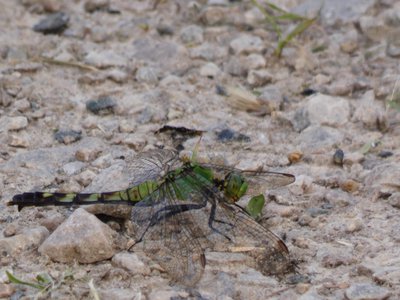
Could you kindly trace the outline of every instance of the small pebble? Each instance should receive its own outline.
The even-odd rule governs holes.
[[[300,151],[297,150],[293,152],[288,155],[288,159],[291,164],[297,163],[298,162],[302,159],[303,155],[304,154]]]
[[[152,67],[144,66],[146,67],[141,67],[137,69],[135,79],[139,82],[152,84],[156,84],[162,77],[162,73],[160,69]]]
[[[19,116],[15,117],[10,117],[8,120],[8,130],[19,130],[27,127],[28,125],[28,120],[26,117],[22,116]]]
[[[230,46],[231,51],[236,55],[244,53],[244,54],[248,53],[248,54],[256,52],[260,52],[262,51],[264,47],[263,42],[260,37],[256,36],[248,35],[243,35],[231,41]]]
[[[245,62],[248,68],[252,70],[260,69],[265,67],[266,65],[266,61],[263,55],[255,53],[252,53],[245,58]]]
[[[386,158],[392,156],[393,154],[394,153],[390,151],[386,151],[384,150],[380,152],[379,152],[378,156],[382,158]]]
[[[339,149],[337,149],[334,154],[333,157],[333,163],[337,165],[342,166],[343,164],[344,157],[344,153],[343,150]]]
[[[48,16],[33,27],[33,31],[40,32],[44,34],[59,34],[63,32],[66,28],[68,24],[69,20],[69,16],[66,13],[62,12],[58,12]]]
[[[30,143],[28,138],[25,136],[10,135],[9,138],[8,145],[12,146],[13,147],[18,147],[25,148],[29,147]]]
[[[101,151],[102,150],[90,148],[80,148],[82,149],[78,149],[75,153],[75,158],[80,161],[83,162],[88,162],[93,160],[97,158],[97,157]]]
[[[99,10],[107,10],[109,7],[110,1],[108,0],[87,0],[84,5],[85,11],[92,13]]]
[[[82,133],[81,131],[69,130],[58,130],[54,135],[55,140],[56,140],[61,143],[68,144],[75,142],[81,139],[82,135]]]
[[[110,97],[108,96],[98,97],[100,98],[93,100],[89,100],[86,104],[86,109],[95,114],[102,114],[113,113],[116,105],[115,101]]]
[[[350,300],[382,300],[387,299],[390,295],[390,294],[389,290],[383,287],[381,287],[371,283],[356,283],[351,285],[347,290],[346,288],[345,294],[346,298]]]
[[[68,176],[74,175],[82,171],[85,166],[86,166],[85,163],[84,163],[80,161],[75,161],[65,164],[62,168],[62,169],[66,175],[70,175]]]
[[[14,106],[19,112],[26,112],[31,109],[31,105],[29,101],[26,99],[23,99],[15,101]]]
[[[200,75],[205,77],[214,78],[221,72],[219,68],[216,64],[210,62],[208,63],[207,63],[200,68]]]
[[[346,233],[353,233],[359,231],[363,228],[363,223],[361,219],[353,219],[355,220],[351,220],[347,225],[346,223],[346,230],[345,228]]]
[[[195,25],[190,25],[181,29],[180,36],[182,42],[190,44],[200,44],[203,42],[204,38],[203,36],[204,32],[203,28],[199,26]]]
[[[15,286],[11,284],[6,284],[0,283],[0,298],[3,299],[12,299],[11,297],[15,292]]]
[[[217,139],[221,142],[235,141],[244,142],[250,142],[250,137],[247,136],[241,133],[236,132],[231,129],[225,129],[217,133]]]
[[[349,179],[341,183],[340,186],[342,190],[349,193],[353,193],[359,190],[360,186],[361,185],[357,182],[353,180]]]
[[[76,177],[77,182],[85,187],[89,185],[96,176],[96,175],[97,174],[90,170],[85,170]]]
[[[161,24],[157,25],[156,29],[159,35],[164,36],[162,35],[167,35],[172,36],[174,33],[174,29],[171,25],[165,24]]]
[[[400,192],[396,193],[393,193],[388,199],[389,204],[396,208],[400,209]]]
[[[271,73],[268,71],[263,69],[261,70],[252,70],[248,73],[247,82],[252,86],[261,86],[266,84],[272,81],[273,77]]]

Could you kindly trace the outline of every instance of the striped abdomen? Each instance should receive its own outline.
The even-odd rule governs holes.
[[[62,193],[54,192],[56,193],[44,192],[29,192],[16,195],[13,198],[7,205],[18,205],[19,210],[26,206],[41,206],[54,205],[58,206],[81,205],[87,205],[97,203],[102,203],[125,204],[134,205],[153,192],[158,187],[158,183],[154,181],[147,181],[139,185],[125,190],[112,192],[92,193]]]

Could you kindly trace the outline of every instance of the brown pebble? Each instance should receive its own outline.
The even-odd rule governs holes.
[[[359,190],[360,185],[359,183],[355,181],[350,179],[351,180],[347,180],[341,183],[340,186],[342,190],[351,193],[353,193]]]
[[[297,150],[293,152],[288,155],[288,159],[291,164],[293,164],[298,162],[302,159],[303,155],[303,153]]]

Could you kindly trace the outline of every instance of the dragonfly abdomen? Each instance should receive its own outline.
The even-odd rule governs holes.
[[[125,204],[133,205],[142,200],[147,196],[151,194],[154,190],[158,188],[158,183],[154,181],[146,181],[146,182],[124,190],[112,192],[94,193],[62,193],[54,192],[56,193],[44,192],[29,192],[15,195],[8,205],[18,205],[19,210],[26,206],[45,206],[52,205],[59,206],[82,205],[87,205],[97,203],[102,203]]]

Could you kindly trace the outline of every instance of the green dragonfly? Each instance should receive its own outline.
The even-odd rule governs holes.
[[[287,185],[295,181],[295,177],[289,174],[265,171],[246,171],[228,167],[199,163],[194,160],[181,160],[175,151],[164,149],[156,149],[139,154],[128,165],[133,178],[128,189],[112,192],[90,193],[27,192],[15,195],[8,205],[17,205],[19,210],[27,206],[41,206],[54,205],[58,206],[85,205],[98,203],[111,204],[124,204],[132,206],[131,220],[135,228],[135,241],[134,246],[139,245],[165,269],[175,281],[188,285],[193,285],[200,279],[206,265],[205,248],[212,247],[220,240],[235,244],[247,238],[253,242],[244,241],[244,245],[253,247],[257,266],[263,273],[280,275],[282,273],[293,271],[293,264],[290,258],[288,249],[284,242],[275,234],[255,221],[237,202],[242,196],[260,194],[267,188],[274,188]]]

